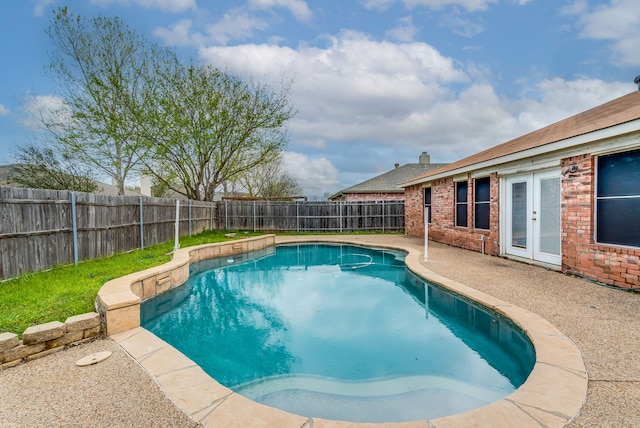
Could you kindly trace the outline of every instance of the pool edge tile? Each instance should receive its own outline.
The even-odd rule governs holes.
[[[205,417],[200,422],[208,428],[215,428],[219,427],[224,428],[232,426],[258,428],[299,428],[306,424],[309,418],[290,413],[260,404],[238,394],[233,393]]]
[[[167,396],[181,409],[193,417],[207,410],[211,411],[223,399],[232,394],[232,391],[219,383],[214,379],[208,375],[198,366],[191,366],[185,368],[174,370],[156,377],[157,382],[161,385]]]
[[[268,427],[303,427],[312,425],[316,428],[368,426],[377,428],[388,427],[426,427],[441,428],[467,426],[482,427],[517,427],[563,426],[578,415],[586,399],[588,377],[581,354],[573,342],[542,317],[532,312],[431,272],[419,260],[419,252],[414,248],[402,245],[387,246],[359,240],[350,240],[342,238],[339,242],[358,245],[368,245],[378,248],[392,248],[407,252],[407,268],[422,277],[490,308],[510,319],[528,334],[536,350],[536,364],[527,381],[513,393],[504,399],[464,413],[431,420],[408,423],[378,424],[363,424],[307,418],[289,413],[254,402],[235,393],[231,393],[211,402],[203,408],[191,414],[178,405],[177,401],[187,399],[181,395],[181,386],[177,385],[171,393],[164,392],[179,408],[207,427],[245,426]],[[171,346],[167,346],[148,353],[139,359],[134,357],[161,386],[161,378],[171,379],[172,373],[198,371],[198,366]],[[149,331],[139,327],[110,336],[125,349],[133,343],[139,334],[142,340],[148,335],[158,338]],[[290,242],[336,242],[336,240],[314,237],[307,239],[288,239],[284,237],[276,237],[274,245]],[[205,372],[212,382],[218,383]],[[250,408],[255,414],[245,411]],[[258,417],[252,419],[251,414]]]

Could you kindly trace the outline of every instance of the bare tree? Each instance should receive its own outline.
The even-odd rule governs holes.
[[[160,80],[164,84],[152,98],[157,102],[146,112],[144,136],[148,145],[150,157],[145,166],[154,177],[170,189],[191,199],[212,201],[216,193],[225,182],[231,181],[251,169],[276,160],[287,144],[286,122],[295,114],[289,104],[289,86],[284,85],[280,92],[273,91],[269,86],[246,82],[213,67],[192,65],[188,67],[176,65],[163,69],[165,74]]]
[[[264,199],[300,196],[302,192],[301,186],[289,175],[283,171],[282,164],[282,159],[279,155],[277,158],[270,162],[256,166],[247,170],[237,178],[238,183],[248,192],[250,196],[260,197]]]
[[[149,102],[148,96],[152,91],[147,87],[157,81],[153,76],[155,68],[173,60],[172,53],[147,42],[117,18],[96,17],[88,20],[72,14],[64,7],[56,12],[48,33],[54,47],[49,71],[58,88],[60,97],[64,99],[69,110],[69,117],[66,121],[45,124],[49,129],[54,128],[57,139],[78,162],[84,163],[113,178],[120,194],[124,194],[124,183],[128,176],[136,171],[145,147],[138,133],[141,113]]]

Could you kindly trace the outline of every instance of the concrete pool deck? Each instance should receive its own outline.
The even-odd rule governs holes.
[[[636,426],[640,420],[640,367],[635,361],[635,355],[640,346],[640,322],[637,318],[640,296],[597,286],[591,283],[542,268],[431,243],[428,262],[422,262],[423,240],[399,235],[355,235],[351,236],[323,236],[316,239],[396,247],[408,247],[415,255],[412,269],[447,286],[458,284],[458,291],[484,299],[485,304],[514,319],[531,335],[538,352],[538,361],[532,377],[517,391],[506,399],[467,413],[430,421],[386,425],[411,427],[498,426],[562,426],[569,422],[569,426]],[[131,355],[144,369],[138,376],[146,376],[145,370],[172,401],[164,405],[178,407],[204,426],[334,427],[358,425],[302,417],[266,407],[234,394],[207,376],[192,362],[146,330],[139,328],[115,334],[110,337]],[[14,377],[29,378],[29,367],[46,363],[35,361],[0,373],[0,394],[3,398],[3,407],[11,408],[11,401],[4,401],[6,387],[10,391]],[[86,384],[84,388],[108,388],[111,381],[114,392],[118,385],[128,380],[107,375]],[[0,408],[0,421],[14,422],[18,425],[38,425],[31,419],[12,419],[12,414]],[[123,392],[110,400],[132,400],[145,408],[145,398]],[[317,240],[311,236],[277,237],[277,243]],[[579,416],[571,422],[585,399],[588,372],[588,391],[585,404]],[[125,352],[116,352],[112,358],[127,360]],[[54,354],[41,359],[54,361],[63,357]],[[92,367],[85,372],[102,370],[102,363]],[[140,419],[138,426],[147,426],[149,421]],[[50,406],[47,411],[56,412],[55,406]],[[172,426],[185,426],[183,420]]]

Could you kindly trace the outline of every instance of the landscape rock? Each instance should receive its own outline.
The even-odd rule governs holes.
[[[1,353],[9,349],[13,348],[19,344],[19,340],[17,335],[13,333],[6,332],[4,333],[0,333],[0,353]]]
[[[61,337],[66,333],[67,327],[65,324],[57,321],[29,327],[23,333],[23,345],[32,345]]]

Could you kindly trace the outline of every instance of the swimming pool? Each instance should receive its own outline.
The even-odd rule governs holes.
[[[257,252],[202,262],[193,266],[190,280],[183,286],[142,303],[142,325],[193,360],[215,379],[237,392],[259,402],[305,416],[363,422],[393,422],[426,419],[457,413],[487,404],[509,395],[527,378],[535,360],[532,345],[517,328],[501,316],[412,275],[404,265],[404,253],[345,245],[306,244],[271,247]]]

